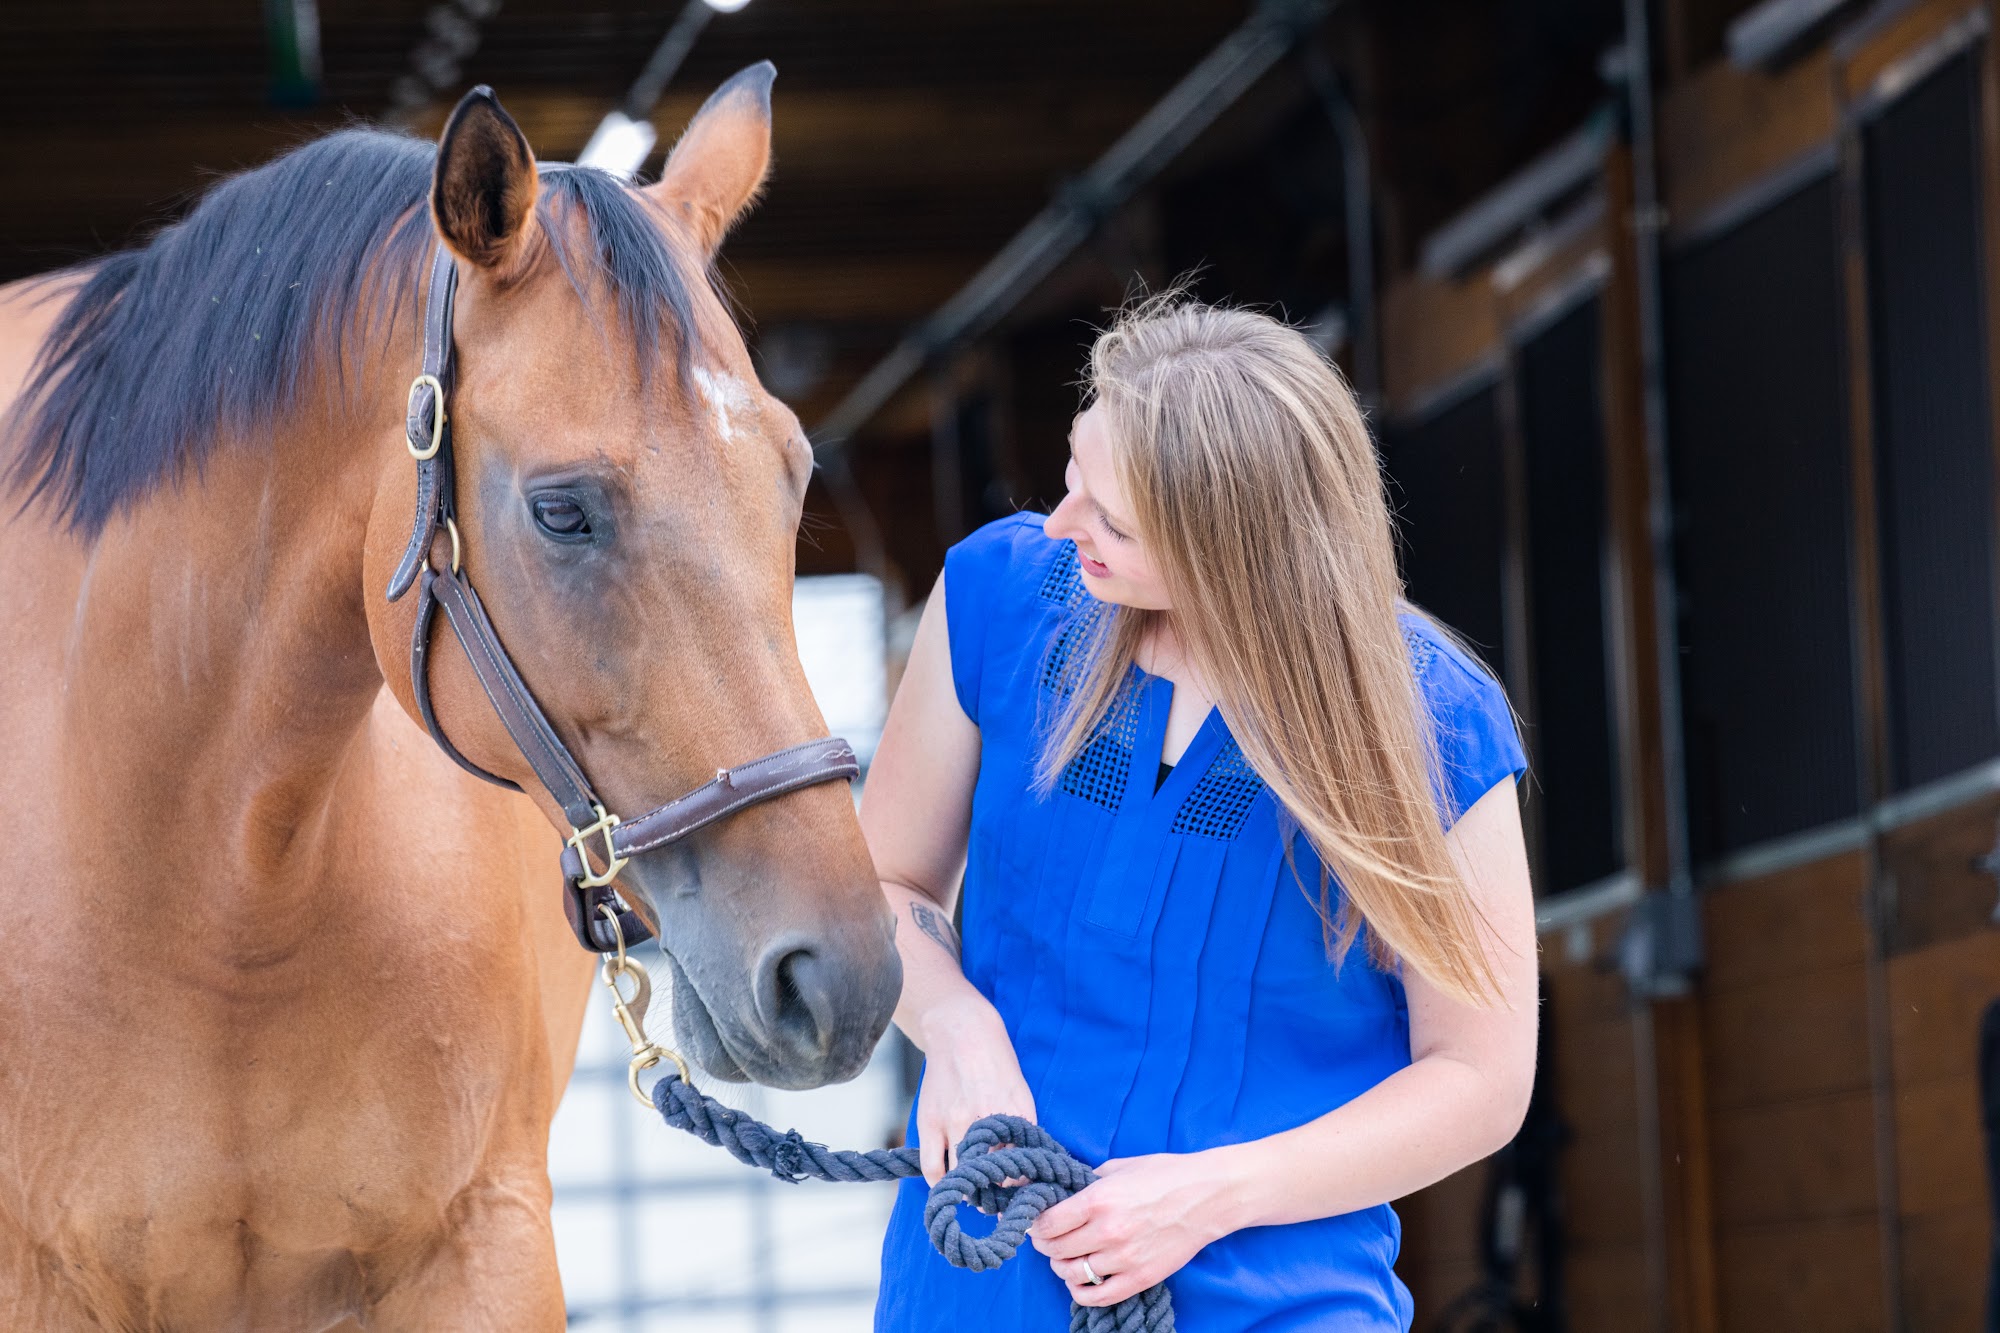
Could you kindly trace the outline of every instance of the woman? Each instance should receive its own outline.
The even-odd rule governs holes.
[[[1408,1328],[1411,1298],[1393,1273],[1400,1227],[1389,1203],[1497,1150],[1519,1127],[1532,1083],[1536,1013],[1535,936],[1514,784],[1525,765],[1502,691],[1441,629],[1400,603],[1388,508],[1366,424],[1336,370],[1298,333],[1267,317],[1166,297],[1127,313],[1092,349],[1088,407],[1074,420],[1066,497],[1047,518],[1016,514],[954,547],[925,613],[863,798],[863,825],[897,920],[906,982],[896,1021],[928,1058],[912,1126],[932,1181],[971,1121],[996,1111],[1036,1118],[1103,1177],[1036,1223],[1035,1249],[995,1275],[952,1270],[926,1243],[918,1182],[900,1193],[885,1246],[877,1329],[1063,1329],[1070,1301],[1106,1306],[1167,1278],[1184,1331]],[[964,954],[950,922],[962,863]]]

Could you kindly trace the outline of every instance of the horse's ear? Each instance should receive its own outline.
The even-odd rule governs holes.
[[[467,92],[452,112],[441,135],[431,194],[431,208],[437,231],[454,254],[465,263],[506,276],[518,267],[534,224],[534,205],[538,186],[535,161],[524,135],[487,86],[478,86]]]
[[[742,70],[718,88],[702,106],[668,158],[661,180],[647,190],[657,201],[689,226],[705,257],[714,255],[727,231],[751,203],[765,179],[770,161],[770,91],[777,71],[768,60]]]

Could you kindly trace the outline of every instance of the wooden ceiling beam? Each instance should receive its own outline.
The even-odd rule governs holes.
[[[744,65],[772,58],[793,87],[876,94],[886,87],[976,91],[1001,109],[1036,96],[1123,91],[1144,101],[1196,59],[1240,14],[1241,0],[1180,0],[1166,12],[1149,0],[1095,0],[1087,6],[1021,2],[933,5],[863,3],[859,0],[765,0],[705,31],[676,82],[687,88],[710,88]],[[81,21],[75,6],[41,3],[0,5],[0,112],[92,117],[111,126],[148,107],[252,109],[262,101],[267,57],[258,7],[210,0],[170,5],[100,0]],[[463,63],[463,80],[509,87],[556,85],[610,105],[621,96],[670,21],[656,3],[598,4],[582,15],[566,4],[512,1],[483,27],[480,47]],[[327,100],[363,115],[379,113],[424,32],[422,5],[376,1],[326,6],[321,27]]]
[[[948,298],[988,256],[982,250],[953,256],[875,257],[838,261],[767,258],[731,260],[725,246],[721,273],[744,311],[760,326],[782,321],[903,323],[914,321]]]

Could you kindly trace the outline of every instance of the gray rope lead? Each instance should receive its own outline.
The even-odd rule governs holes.
[[[1093,1182],[1095,1174],[1037,1124],[1017,1117],[997,1115],[975,1122],[958,1148],[957,1165],[932,1187],[925,1211],[926,1227],[933,1246],[953,1265],[979,1272],[997,1268],[1015,1255],[1033,1222],[1047,1209]],[[780,1132],[705,1095],[671,1071],[654,1084],[651,1099],[666,1123],[792,1184],[809,1178],[835,1182],[886,1181],[922,1175],[917,1147],[863,1151],[835,1150],[804,1139],[796,1130]],[[1168,1289],[1161,1283],[1112,1307],[1087,1308],[1071,1303],[1070,1333],[1174,1333],[1175,1323]],[[956,1209],[963,1202],[999,1218],[993,1233],[985,1237],[967,1236],[960,1228]]]

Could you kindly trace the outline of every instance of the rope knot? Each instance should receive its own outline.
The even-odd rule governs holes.
[[[771,1164],[769,1170],[772,1175],[789,1183],[799,1183],[807,1178],[811,1160],[809,1148],[799,1131],[793,1129],[773,1141],[770,1148]]]

